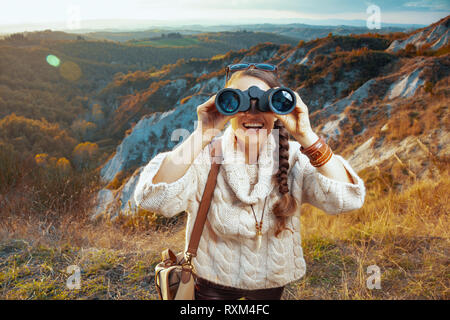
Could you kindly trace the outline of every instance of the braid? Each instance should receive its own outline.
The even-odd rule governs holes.
[[[276,175],[278,183],[279,192],[283,195],[289,192],[289,188],[287,182],[287,174],[289,167],[289,145],[288,141],[289,137],[288,131],[285,129],[280,120],[276,120],[274,125],[274,129],[278,129],[279,135],[279,169]]]
[[[279,169],[276,175],[279,191],[282,196],[274,205],[273,212],[277,217],[277,229],[275,234],[277,237],[279,233],[284,230],[291,230],[285,226],[286,218],[295,214],[298,206],[296,199],[289,193],[288,179],[289,161],[289,133],[284,127],[281,121],[277,119],[274,124],[274,129],[278,129],[279,137]]]

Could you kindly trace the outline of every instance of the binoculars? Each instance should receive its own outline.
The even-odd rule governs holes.
[[[252,98],[257,100],[256,106],[259,111],[264,112],[272,111],[278,114],[288,114],[296,107],[296,97],[293,91],[287,87],[272,88],[266,91],[262,90],[256,86],[252,86],[244,91],[238,89],[228,88],[221,89],[217,94],[215,100],[215,105],[218,111],[223,114],[228,116],[233,115],[239,112],[245,112],[249,110],[251,105],[250,102]]]

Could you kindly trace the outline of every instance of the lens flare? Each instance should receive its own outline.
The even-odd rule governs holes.
[[[54,67],[58,67],[60,64],[60,59],[54,55],[49,54],[46,58],[47,63],[52,66]]]
[[[76,63],[69,61],[62,63],[60,68],[59,69],[61,76],[66,79],[70,81],[75,81],[79,79],[82,75],[82,72],[80,68]]]

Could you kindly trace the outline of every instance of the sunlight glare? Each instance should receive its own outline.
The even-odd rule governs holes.
[[[52,66],[54,67],[58,67],[60,64],[60,59],[54,55],[49,54],[46,58],[47,63]]]

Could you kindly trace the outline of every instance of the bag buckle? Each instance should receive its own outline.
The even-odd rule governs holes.
[[[188,265],[192,267],[192,258],[196,256],[196,255],[189,252],[186,252],[185,255],[185,259],[186,261],[181,265],[185,266],[183,265]]]

